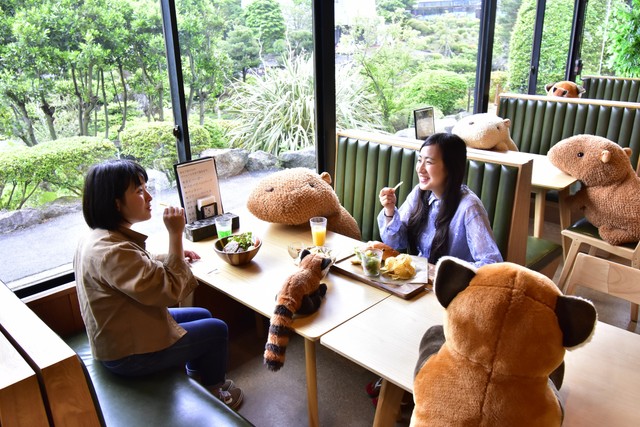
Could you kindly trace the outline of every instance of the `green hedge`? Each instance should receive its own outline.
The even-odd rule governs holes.
[[[0,161],[0,182],[1,208],[6,209],[20,209],[29,198],[40,188],[45,185],[56,191],[62,190],[77,195],[81,195],[85,175],[89,167],[94,164],[116,156],[117,152],[113,143],[105,139],[85,136],[60,139],[41,143],[33,147],[22,147],[3,152]]]
[[[173,166],[177,161],[176,140],[173,134],[174,123],[164,122],[152,122],[125,129],[121,135],[121,155],[133,158],[146,168],[151,168],[164,172],[171,181],[175,181]],[[223,140],[224,134],[222,127],[208,121],[204,126],[189,124],[189,130],[192,158],[197,158],[201,152],[209,148],[218,148],[224,146]],[[216,133],[213,137],[207,128],[214,129]]]

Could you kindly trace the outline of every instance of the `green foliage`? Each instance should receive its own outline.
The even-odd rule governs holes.
[[[20,209],[34,194],[43,185],[66,191],[79,196],[82,192],[83,180],[88,168],[93,164],[116,156],[115,146],[108,140],[90,137],[73,137],[42,143],[34,147],[14,148],[10,151],[4,152],[0,159],[0,192],[2,196],[1,207],[7,209]]]
[[[239,147],[252,151],[262,150],[277,155],[283,151],[296,150],[313,145],[315,139],[313,68],[310,58],[300,57],[288,57],[283,59],[283,68],[267,69],[264,76],[253,76],[245,82],[235,82],[230,100],[229,110],[237,125],[228,131],[232,146]],[[357,67],[347,65],[342,67],[337,67],[336,86],[336,114],[337,126],[344,128],[381,129],[381,116],[373,98],[364,88],[364,83]]]
[[[239,125],[230,130],[231,146],[244,148],[250,151],[262,150],[276,155],[282,151],[294,150],[314,145],[314,102],[313,69],[310,59],[303,57],[286,57],[283,63],[283,69],[266,69],[264,76],[247,79],[247,82],[237,82],[233,87],[228,112]]]
[[[285,31],[284,18],[279,3],[275,0],[256,0],[247,6],[245,10],[245,25],[257,32],[258,38],[262,44],[266,52],[271,52],[273,48],[273,44],[277,41],[285,38]]]
[[[633,0],[631,7],[624,3],[618,5],[614,12],[611,39],[611,43],[609,46],[609,50],[612,55],[611,63],[617,75],[627,77],[640,77],[640,58],[637,53],[640,52],[640,0]]]
[[[543,32],[543,40],[545,41],[541,47],[540,60],[538,71],[536,93],[544,93],[544,85],[564,79],[566,60],[569,47],[574,0],[556,0],[552,2],[547,2]],[[509,85],[512,90],[519,92],[527,92],[528,82],[530,71],[530,65],[536,9],[536,0],[523,0],[514,29],[510,45],[509,78]]]
[[[456,105],[463,101],[467,93],[468,85],[465,78],[453,72],[441,70],[428,70],[418,74],[409,81],[403,90],[404,94],[404,105],[408,106],[411,110],[418,107],[428,105],[434,106],[441,110],[443,114],[448,115],[456,112]]]
[[[155,122],[138,125],[127,129],[121,134],[121,155],[133,158],[146,168],[150,168],[164,172],[171,181],[175,180],[173,165],[178,162],[175,137],[173,135],[173,123],[165,122]],[[214,148],[214,144],[208,131],[202,126],[189,124],[189,131],[192,157],[197,158],[201,152],[208,148]]]

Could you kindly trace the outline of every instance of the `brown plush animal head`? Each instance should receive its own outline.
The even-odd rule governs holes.
[[[585,91],[583,87],[571,81],[559,81],[561,82],[551,83],[546,85],[545,89],[547,93],[547,96],[553,96],[569,98],[580,98]]]
[[[322,216],[327,218],[327,229],[355,238],[360,239],[360,230],[356,221],[343,207],[331,185],[331,176],[325,172],[319,174],[307,168],[293,168],[279,171],[268,176],[258,183],[249,196],[247,203],[248,210],[256,217],[266,222],[294,225],[308,224],[311,217]]]
[[[518,151],[517,147],[510,136],[510,120],[502,118],[494,114],[488,113],[480,113],[467,116],[463,118],[454,125],[451,132],[463,139],[468,147],[487,150],[502,151]]]
[[[454,425],[560,425],[562,416],[559,403],[549,382],[549,375],[562,364],[566,348],[579,346],[590,338],[596,323],[596,311],[591,303],[577,297],[563,296],[553,282],[544,276],[517,264],[507,263],[490,264],[477,269],[470,264],[451,257],[444,257],[438,262],[434,282],[434,291],[439,301],[445,308],[444,343],[434,355],[425,354],[427,333],[423,339],[414,385],[415,407],[411,425],[447,426]]]
[[[565,139],[559,142],[548,151],[548,157],[551,163],[559,169],[579,180],[587,186],[607,186],[634,177],[635,173],[630,163],[631,149],[621,147],[617,144],[605,138],[592,135],[577,135]]]

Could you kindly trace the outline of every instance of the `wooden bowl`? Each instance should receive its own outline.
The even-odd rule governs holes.
[[[243,252],[232,253],[224,252],[224,247],[231,236],[229,236],[216,240],[214,243],[214,249],[220,258],[232,265],[237,266],[249,263],[255,256],[258,252],[261,246],[261,240],[254,236],[254,248]]]

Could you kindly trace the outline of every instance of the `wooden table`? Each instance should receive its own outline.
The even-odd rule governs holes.
[[[533,160],[532,181],[532,190],[535,199],[534,216],[534,237],[541,238],[544,225],[544,218],[546,198],[546,193],[550,190],[558,191],[559,214],[561,230],[570,226],[571,216],[571,212],[569,207],[566,203],[566,199],[569,195],[570,186],[578,181],[575,178],[561,171],[552,164],[546,155],[534,154],[523,152],[508,151],[503,153],[467,148],[468,153],[473,153],[478,152],[495,156],[497,158],[507,158],[529,160]]]
[[[234,267],[221,260],[213,250],[213,238],[197,242],[185,241],[185,249],[195,250],[202,258],[193,264],[192,271],[199,280],[238,301],[258,313],[270,318],[275,306],[275,297],[287,277],[298,270],[288,253],[287,247],[290,242],[301,241],[311,246],[311,233],[308,226],[287,226],[279,224],[270,224],[257,219],[247,212],[240,212],[240,231],[251,231],[262,239],[262,247],[250,264]],[[310,426],[319,426],[317,395],[316,366],[316,352],[315,343],[324,334],[370,307],[389,297],[388,293],[335,273],[329,273],[323,282],[328,286],[326,297],[319,311],[312,315],[296,319],[293,325],[295,332],[304,338],[308,405]],[[333,249],[333,254],[339,259],[353,253],[353,248],[361,242],[329,231],[325,245]]]
[[[419,344],[423,334],[430,326],[443,323],[443,310],[432,292],[408,301],[392,296],[321,337],[321,344],[382,377],[383,381],[373,426],[395,426],[395,418],[404,390],[413,392],[413,371],[417,360]],[[563,426],[623,426],[640,425],[640,358],[640,336],[598,321],[595,333],[591,341],[584,346],[566,354],[566,372],[560,395],[565,407],[565,418]]]

